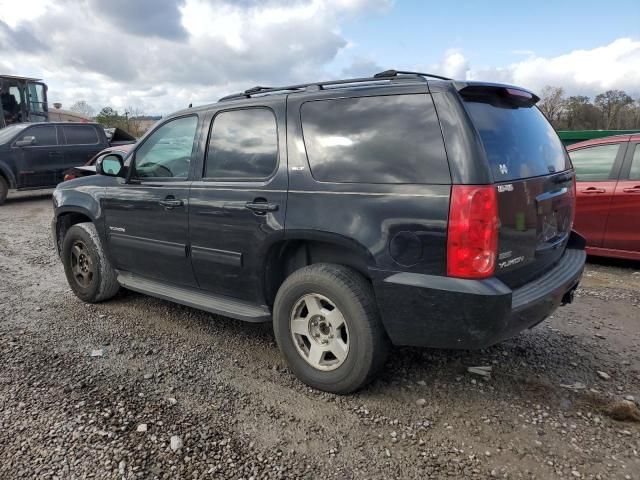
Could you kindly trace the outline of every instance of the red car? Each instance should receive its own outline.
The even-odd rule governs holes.
[[[640,132],[639,134],[614,136],[596,139],[574,144],[567,147],[568,151],[577,174],[577,203],[574,229],[587,238],[587,252],[593,255],[640,260]]]
[[[100,151],[84,164],[84,165],[71,168],[64,173],[64,181],[66,181],[86,176],[93,175],[96,173],[95,168],[95,164],[98,159],[110,153],[118,153],[125,157],[135,144],[131,143],[132,144],[125,144],[109,147]]]

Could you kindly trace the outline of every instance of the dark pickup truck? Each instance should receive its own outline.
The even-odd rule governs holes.
[[[119,140],[115,138],[108,139],[102,126],[96,123],[77,123],[62,122],[58,123],[24,123],[11,125],[0,130],[0,205],[5,201],[9,189],[25,190],[55,187],[59,183],[63,181],[65,171],[72,167],[83,165],[98,152],[114,144],[125,143],[133,143],[135,139],[130,137]]]

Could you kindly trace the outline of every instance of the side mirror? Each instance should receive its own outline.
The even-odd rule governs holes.
[[[36,140],[35,136],[24,136],[23,139],[16,141],[15,144],[18,147],[22,147],[34,145],[36,144]]]
[[[120,176],[124,169],[124,161],[123,157],[116,153],[112,153],[104,156],[100,158],[96,161],[96,173],[98,174],[115,177]]]

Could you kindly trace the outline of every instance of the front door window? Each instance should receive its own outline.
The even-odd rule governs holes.
[[[198,122],[197,116],[188,116],[171,121],[163,125],[150,135],[135,153],[135,178],[139,179],[178,178],[186,178],[188,174]]]

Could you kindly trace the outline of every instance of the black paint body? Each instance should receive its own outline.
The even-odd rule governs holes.
[[[6,131],[10,131],[14,128],[25,127],[6,139],[0,146],[0,175],[6,179],[9,188],[24,190],[55,187],[59,183],[63,181],[64,174],[69,168],[83,165],[97,153],[110,145],[101,125],[88,123],[80,124],[64,122],[23,124],[7,127]],[[54,136],[55,142],[49,142],[45,145],[34,144],[34,145],[19,146],[15,143],[26,136],[37,136],[33,134],[42,128],[55,132]],[[65,127],[74,128],[88,129],[95,140],[87,144],[79,144],[67,139],[64,131]]]
[[[164,120],[193,114],[199,117],[188,178],[131,182],[135,152],[154,131],[148,132],[125,162],[130,178],[117,178],[98,175],[63,183],[55,192],[54,236],[59,241],[68,223],[93,220],[117,270],[203,293],[270,308],[282,279],[298,267],[322,261],[345,264],[359,271],[372,282],[386,332],[395,344],[456,348],[486,347],[541,321],[563,301],[580,280],[584,262],[583,243],[571,230],[560,232],[549,245],[540,240],[536,214],[547,210],[570,215],[573,205],[564,194],[548,195],[570,187],[571,180],[549,175],[508,182],[514,188],[499,195],[500,233],[498,251],[526,257],[519,265],[506,266],[488,280],[464,280],[446,277],[447,229],[452,184],[499,184],[489,168],[478,132],[466,112],[455,82],[407,79],[375,84],[295,92],[228,101],[180,112]],[[417,94],[429,106],[436,131],[425,136],[435,169],[433,182],[401,183],[363,183],[339,181],[320,181],[314,177],[300,111],[307,101]],[[260,107],[273,111],[277,128],[278,162],[269,178],[244,180],[203,178],[212,119],[222,111]],[[523,224],[509,213],[514,206],[535,214]],[[410,143],[387,159],[393,163],[412,149]],[[166,198],[179,200],[181,205],[168,209],[158,203]],[[330,142],[349,149],[346,140],[332,137]],[[251,210],[250,205],[267,205],[264,210]],[[402,131],[392,131],[387,138],[402,136]],[[336,169],[324,168],[323,173],[330,176]]]

